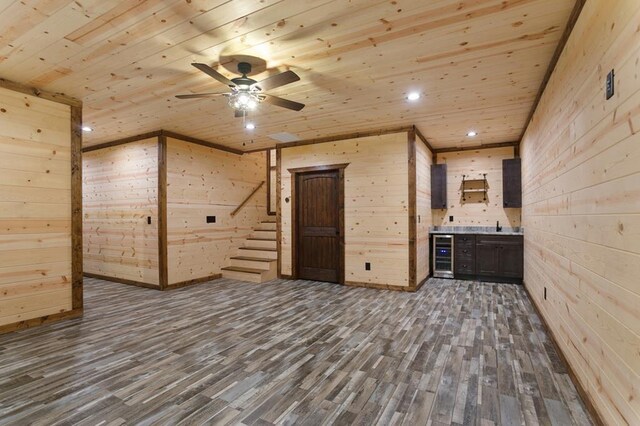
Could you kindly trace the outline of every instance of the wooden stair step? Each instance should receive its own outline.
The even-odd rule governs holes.
[[[242,267],[232,266],[228,266],[230,267],[226,267],[220,268],[224,271],[242,272],[245,273],[261,275],[261,274],[266,271],[259,269]]]
[[[268,259],[256,257],[246,256],[234,256],[229,258],[231,259],[247,261],[263,262],[268,263],[273,262],[276,260],[274,259]]]

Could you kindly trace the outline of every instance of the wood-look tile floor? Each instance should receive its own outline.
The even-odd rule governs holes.
[[[0,336],[0,423],[13,425],[96,424],[366,424],[449,425],[592,424],[587,412],[521,286],[432,279],[417,294],[383,291],[303,281],[274,281],[260,286],[225,279],[165,293],[92,279],[85,279],[85,317]]]

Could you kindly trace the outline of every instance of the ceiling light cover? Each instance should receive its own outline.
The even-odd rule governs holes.
[[[421,96],[419,92],[412,92],[407,95],[407,100],[411,101],[415,101],[419,99],[420,99]]]
[[[82,129],[82,131],[87,132],[92,132],[93,130],[94,129],[88,126],[83,126]]]
[[[255,110],[257,106],[261,100],[257,93],[249,90],[239,90],[229,95],[229,105],[236,110],[243,111],[250,111]]]
[[[246,124],[245,127],[248,130],[254,130],[256,126],[255,125],[255,124],[250,122]]]
[[[470,131],[466,134],[468,135],[466,136],[473,137],[477,136],[477,132],[474,131]]]

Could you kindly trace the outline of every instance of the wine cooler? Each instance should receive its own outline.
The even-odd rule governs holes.
[[[433,276],[441,278],[453,278],[454,265],[453,264],[453,235],[433,235]]]

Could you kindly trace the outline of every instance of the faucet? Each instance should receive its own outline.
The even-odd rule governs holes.
[[[499,221],[497,221],[496,226],[496,232],[501,232],[502,228],[499,223]]]

